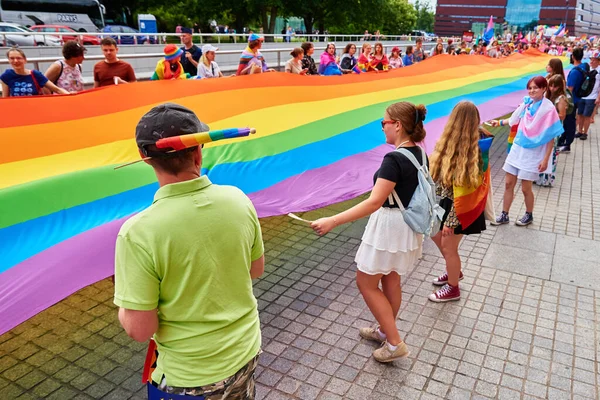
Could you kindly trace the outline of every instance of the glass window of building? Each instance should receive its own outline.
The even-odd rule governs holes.
[[[539,18],[539,12],[540,14],[542,0],[507,0],[506,13],[505,19],[510,25],[522,27],[529,24],[537,25]]]

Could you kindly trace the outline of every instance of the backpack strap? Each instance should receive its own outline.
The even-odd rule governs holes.
[[[57,84],[58,80],[59,80],[63,73],[64,67],[62,60],[58,60],[58,62],[60,66],[60,70],[59,74],[56,79],[56,80],[52,83]]]
[[[31,70],[30,75],[32,79],[38,93],[38,95],[42,95],[43,94],[41,90],[41,88],[34,74],[34,70]]]
[[[422,163],[419,163],[415,156],[411,152],[404,148],[399,148],[395,150],[399,153],[405,156],[413,165],[417,170],[417,174],[419,171],[428,173],[427,167],[425,161],[426,157],[425,152],[422,147],[418,146],[421,151],[422,157]],[[388,197],[388,201],[390,205],[394,205],[394,199],[401,211],[404,211],[405,209],[395,189],[394,188]]]
[[[419,163],[415,156],[409,151],[407,149],[403,148],[396,149],[395,151],[400,153],[404,155],[414,166],[417,170],[422,170],[420,169],[424,168],[426,169],[425,158],[425,153],[423,149],[419,146],[416,146],[421,150],[422,158],[422,163]]]

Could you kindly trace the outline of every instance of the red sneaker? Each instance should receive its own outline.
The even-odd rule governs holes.
[[[460,290],[458,286],[454,287],[447,284],[441,288],[437,291],[429,295],[429,300],[439,303],[442,302],[456,301],[460,299]]]
[[[448,282],[448,276],[447,272],[442,275],[438,277],[433,279],[432,284],[438,286],[442,286],[447,284]],[[464,279],[464,277],[462,271],[461,271],[459,279],[459,281]]]

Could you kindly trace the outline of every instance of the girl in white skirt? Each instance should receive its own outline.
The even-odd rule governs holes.
[[[396,359],[408,356],[409,352],[396,327],[396,320],[402,301],[401,276],[410,271],[421,255],[423,236],[414,232],[404,221],[396,201],[389,201],[395,191],[406,209],[418,185],[417,170],[409,160],[397,151],[393,151],[385,155],[380,168],[374,175],[374,187],[369,198],[348,210],[334,216],[314,221],[311,226],[320,235],[324,235],[337,226],[371,215],[362,238],[355,260],[357,264],[357,285],[367,305],[373,314],[379,325],[371,328],[367,327],[360,329],[359,334],[364,338],[384,344],[373,352],[374,359],[381,362],[390,362]],[[425,153],[416,144],[424,139],[426,134],[423,124],[427,110],[424,105],[416,106],[408,102],[399,102],[388,107],[381,122],[387,143],[397,148],[407,148],[422,164]]]

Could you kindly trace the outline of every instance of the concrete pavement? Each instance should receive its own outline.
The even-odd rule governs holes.
[[[600,256],[600,185],[594,178],[600,176],[600,130],[594,125],[588,141],[575,141],[570,154],[560,154],[555,188],[536,187],[535,224],[523,229],[511,225],[489,228],[483,234],[466,238],[460,247],[466,277],[461,286],[463,298],[458,302],[434,305],[425,298],[433,289],[430,280],[444,270],[444,262],[434,245],[426,240],[423,258],[403,282],[404,296],[398,326],[412,353],[409,358],[383,366],[370,357],[376,345],[358,338],[357,328],[374,323],[354,283],[355,267],[353,260],[366,220],[340,227],[321,239],[303,224],[282,216],[262,219],[267,263],[265,275],[254,285],[259,304],[264,351],[256,374],[258,399],[537,399],[578,400],[599,398],[600,380],[600,292],[596,290],[598,260]],[[145,399],[140,377],[146,347],[129,339],[120,328],[112,300],[113,284],[106,279],[75,294],[0,337],[0,391],[2,399]],[[506,132],[496,139],[491,156],[495,204],[499,208],[505,176],[501,169],[505,156]],[[303,214],[310,219],[340,211],[358,202],[361,198]],[[511,216],[513,220],[524,212],[522,194],[517,194]]]

